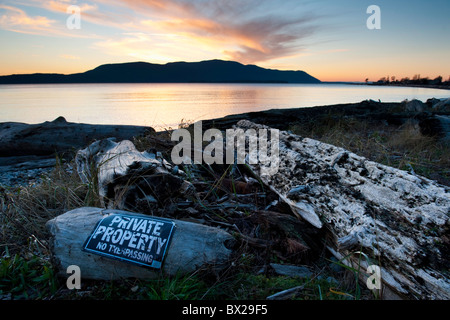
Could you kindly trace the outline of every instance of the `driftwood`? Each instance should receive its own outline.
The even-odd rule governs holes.
[[[52,249],[54,258],[59,266],[60,275],[67,277],[67,266],[74,265],[80,266],[81,278],[105,280],[111,280],[123,278],[132,278],[149,279],[157,277],[160,273],[159,269],[151,269],[143,267],[82,251],[83,244],[94,229],[98,221],[107,215],[125,213],[130,215],[130,212],[89,207],[84,207],[67,212],[49,221],[47,226],[52,236]],[[221,229],[184,221],[174,220],[176,227],[162,267],[162,274],[167,275],[179,275],[190,273],[203,267],[208,267],[218,269],[228,260],[231,252],[226,246],[228,241],[233,241],[232,236]]]
[[[382,294],[384,298],[428,299],[450,299],[450,282],[448,273],[449,259],[450,192],[445,187],[425,178],[400,170],[373,162],[341,148],[281,131],[280,134],[279,169],[276,174],[261,176],[262,181],[285,201],[299,218],[306,220],[318,228],[324,228],[328,230],[327,246],[332,253],[346,265],[361,266],[360,278],[365,282],[370,274],[365,272],[370,264],[381,267]],[[245,120],[238,122],[237,127],[245,130],[249,128],[259,129],[263,126]],[[250,165],[254,172],[260,172],[260,164]]]
[[[56,152],[61,152],[74,150],[84,147],[95,139],[103,139],[111,137],[115,137],[119,140],[130,139],[135,136],[138,136],[150,131],[155,131],[150,127],[125,125],[120,126],[114,125],[98,125],[75,123],[67,122],[62,116],[52,121],[48,121],[38,124],[30,124],[11,122],[0,123],[0,157],[12,156],[35,155],[52,155]]]
[[[183,180],[183,174],[182,170],[176,170],[176,174],[172,174],[173,169],[167,161],[157,154],[145,152],[139,152],[131,141],[125,140],[117,143],[110,139],[105,139],[93,143],[86,148],[78,151],[75,158],[79,175],[84,182],[93,182],[98,184],[99,194],[102,206],[113,209],[121,209],[142,212],[146,210],[152,210],[158,207],[164,207],[165,203],[179,195],[188,195],[194,188],[190,182]]]

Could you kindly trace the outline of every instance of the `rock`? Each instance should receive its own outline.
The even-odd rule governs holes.
[[[402,103],[403,106],[405,111],[408,112],[420,113],[425,111],[426,109],[427,111],[427,105],[423,103],[423,102],[416,99],[412,99],[414,100],[408,101],[407,100]]]
[[[427,99],[426,103],[429,109],[432,109],[433,106],[441,101],[440,99],[432,98],[428,99]]]
[[[399,297],[413,299],[450,299],[450,279],[447,272],[450,261],[450,241],[448,237],[450,222],[450,190],[433,181],[407,172],[373,162],[344,149],[314,140],[280,131],[279,152],[279,170],[271,175],[261,176],[261,180],[276,193],[291,207],[294,214],[318,228],[324,227],[327,234],[327,248],[337,259],[350,266],[366,270],[371,264],[380,266],[383,292],[383,296]],[[301,194],[301,199],[286,197],[292,189],[305,185],[309,185],[309,191]],[[260,129],[265,127],[245,120],[238,122],[237,127],[245,130],[250,128]],[[260,164],[248,164],[254,172],[260,172]],[[365,283],[369,275],[361,271],[360,276]],[[360,256],[357,252],[362,252],[367,259]]]
[[[336,259],[337,258],[333,256],[330,258],[331,262],[329,263],[329,267],[333,272],[338,273],[345,271],[345,268],[339,264],[342,264]]]
[[[450,98],[446,99],[444,99],[437,103],[433,105],[432,110],[436,112],[441,112],[450,113]]]
[[[56,164],[56,159],[54,156],[50,158],[45,156],[44,157],[34,156],[19,156],[17,157],[0,157],[0,185],[9,186],[25,186],[35,182],[37,183],[41,181],[42,176],[48,175]]]
[[[105,216],[117,214],[130,214],[142,216],[138,214],[117,210],[108,210],[90,207],[83,207],[65,213],[47,222],[47,227],[51,235],[51,245],[53,257],[59,267],[59,275],[67,278],[67,266],[76,265],[80,267],[82,278],[104,280],[112,280],[128,278],[150,279],[158,277],[161,272],[165,275],[171,276],[187,274],[204,267],[220,270],[228,260],[232,251],[226,247],[233,241],[233,237],[224,230],[189,222],[174,220],[176,228],[166,253],[165,259],[162,266],[162,270],[146,268],[117,260],[82,251],[83,244],[90,235],[97,223]]]
[[[330,276],[331,277],[327,277],[326,280],[327,282],[331,284],[335,284],[335,285],[339,283],[335,278]]]
[[[52,155],[56,152],[63,152],[75,149],[83,148],[93,141],[107,138],[114,137],[120,140],[131,139],[132,137],[141,135],[149,131],[155,131],[149,127],[124,125],[123,126],[113,125],[96,125],[75,123],[67,122],[63,117],[59,117],[53,121],[36,124],[30,124],[10,122],[0,123],[0,157],[11,156],[36,155]]]
[[[282,275],[290,277],[295,277],[308,278],[312,276],[312,273],[309,268],[305,266],[287,265],[286,265],[271,263],[270,265],[278,275]]]
[[[184,180],[182,171],[177,169],[177,175],[170,173],[173,171],[170,164],[162,158],[147,152],[139,152],[131,141],[125,140],[117,143],[110,139],[93,142],[86,148],[78,151],[75,158],[79,175],[83,182],[95,181],[98,185],[99,194],[102,205],[112,209],[123,209],[142,212],[155,209],[155,202],[162,208],[170,201],[179,196],[185,197],[193,193],[194,188],[192,184]]]

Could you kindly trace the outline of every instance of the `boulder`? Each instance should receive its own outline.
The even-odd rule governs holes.
[[[439,102],[434,104],[432,108],[433,111],[438,112],[450,113],[450,98],[446,99],[444,99]]]
[[[420,132],[424,135],[438,138],[444,140],[450,141],[450,116],[444,115],[440,115],[437,114],[433,115],[429,115],[419,118],[419,122]]]
[[[80,267],[82,279],[113,280],[127,278],[152,279],[161,274],[169,276],[188,274],[204,267],[220,270],[227,262],[232,251],[226,247],[233,243],[233,237],[224,230],[203,225],[179,220],[172,220],[175,224],[176,228],[169,245],[161,270],[136,265],[87,252],[82,250],[84,243],[93,231],[97,223],[103,218],[109,215],[120,214],[131,214],[137,217],[142,215],[119,210],[109,210],[91,207],[83,207],[65,213],[47,222],[47,227],[51,235],[51,245],[53,257],[59,269],[59,275],[67,277],[66,271],[68,266],[73,265]]]
[[[428,109],[427,105],[423,103],[423,102],[416,99],[414,99],[410,101],[407,100],[402,103],[403,106],[405,111],[407,112],[420,113],[425,111]]]
[[[441,101],[440,99],[432,98],[428,99],[427,99],[426,103],[429,109],[430,107],[430,110],[433,106]]]

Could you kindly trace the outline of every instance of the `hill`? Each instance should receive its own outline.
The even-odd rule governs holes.
[[[175,62],[162,65],[143,62],[137,62],[110,64],[105,64],[86,72],[66,75],[50,73],[19,74],[0,76],[0,84],[31,84],[54,83],[320,83],[320,81],[303,71],[286,71],[262,68],[255,65],[244,65],[235,61],[209,60],[198,62]]]

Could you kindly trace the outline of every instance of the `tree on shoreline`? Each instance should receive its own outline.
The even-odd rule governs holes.
[[[443,77],[439,76],[434,79],[429,79],[431,78],[427,77],[422,78],[420,74],[416,74],[410,79],[409,77],[401,78],[401,80],[397,80],[396,76],[389,77],[383,77],[378,80],[375,84],[399,84],[399,85],[403,84],[426,85],[442,85],[446,86],[450,85],[450,76],[447,81],[443,81]],[[366,84],[368,80],[369,79],[366,79]]]

